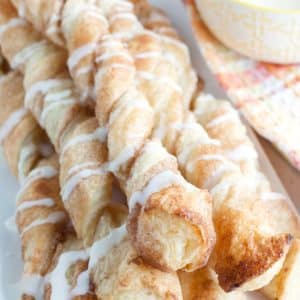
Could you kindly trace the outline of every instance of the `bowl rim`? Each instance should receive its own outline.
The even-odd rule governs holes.
[[[260,10],[262,11],[275,13],[280,14],[300,14],[300,8],[298,9],[282,9],[273,7],[263,6],[262,6],[258,4],[253,4],[246,0],[230,0],[228,1],[233,2],[239,4],[239,5],[248,7],[252,9]]]

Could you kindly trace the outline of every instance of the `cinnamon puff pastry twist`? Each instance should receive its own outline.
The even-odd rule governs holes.
[[[259,180],[250,179],[240,171],[239,167],[224,156],[220,141],[210,138],[201,126],[195,121],[194,117],[190,115],[181,132],[177,147],[178,151],[179,163],[184,174],[189,181],[196,185],[209,190],[213,199],[213,215],[217,236],[217,243],[212,255],[211,262],[213,268],[218,275],[218,279],[221,286],[226,292],[237,288],[244,290],[252,290],[265,286],[279,272],[289,248],[292,236],[289,232],[279,233],[272,228],[272,218],[262,217],[260,205],[262,197],[272,197],[268,185],[261,185]]]
[[[57,246],[64,238],[64,233],[68,219],[63,207],[59,194],[58,167],[57,156],[53,152],[45,134],[37,124],[28,110],[23,107],[24,94],[22,77],[14,71],[0,78],[0,102],[2,109],[0,115],[0,134],[5,156],[12,171],[19,179],[21,187],[17,195],[16,223],[21,237],[22,245],[22,254],[24,262],[24,268],[21,287],[22,299],[40,299],[42,294],[42,286],[43,278],[47,273]]]
[[[259,185],[264,186],[264,191],[261,195],[260,207],[259,211],[266,214],[263,218],[271,220],[271,227],[279,233],[290,233],[296,238],[293,242],[282,268],[269,285],[264,288],[264,292],[273,299],[286,299],[294,297],[299,292],[297,287],[293,284],[293,277],[298,267],[298,256],[299,254],[298,241],[300,230],[300,222],[299,217],[295,210],[284,196],[272,191],[266,178],[261,174],[257,158],[257,154],[253,144],[249,140],[244,126],[238,116],[236,111],[229,102],[222,100],[218,100],[207,94],[200,93],[194,103],[194,111],[198,121],[205,127],[210,136],[220,141],[224,150],[224,155],[235,163],[239,164],[242,171],[250,179],[260,178]],[[230,135],[226,134],[230,131]]]

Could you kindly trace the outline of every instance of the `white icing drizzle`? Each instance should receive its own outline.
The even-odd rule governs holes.
[[[51,207],[55,205],[55,201],[51,198],[44,198],[40,199],[32,200],[29,201],[27,200],[21,203],[17,206],[17,212],[20,212],[27,209],[34,207],[40,206],[47,207]]]
[[[17,199],[19,199],[22,194],[33,182],[42,178],[50,179],[58,174],[58,171],[54,168],[50,166],[41,166],[43,167],[39,167],[30,172],[29,174],[26,178],[22,186],[17,195]]]
[[[112,229],[108,235],[101,239],[93,243],[92,247],[90,249],[73,251],[62,253],[54,270],[48,276],[47,281],[52,285],[52,290],[51,299],[56,300],[56,299],[63,300],[71,300],[74,296],[85,295],[89,292],[89,272],[97,263],[102,257],[106,256],[113,247],[117,245],[123,240],[127,233],[125,224],[117,228]],[[88,269],[78,276],[76,286],[72,289],[67,280],[66,274],[69,268],[75,263],[80,260],[86,260],[89,259]]]
[[[116,39],[121,40],[129,40],[133,38],[134,34],[130,32],[124,31],[126,32],[116,32],[111,35]]]
[[[46,30],[46,35],[50,36],[56,34],[60,32],[60,28],[56,25],[58,24],[51,24]]]
[[[249,145],[242,145],[244,144],[240,145],[235,148],[228,151],[226,151],[225,155],[231,160],[236,161],[240,161],[248,159],[256,159],[257,157],[257,153],[253,147]]]
[[[96,47],[96,43],[88,43],[81,47],[80,47],[73,51],[68,60],[68,66],[70,70],[71,70],[78,65],[77,64],[81,61],[81,59],[91,54],[95,51]]]
[[[45,218],[43,219],[38,219],[34,221],[28,225],[22,230],[21,235],[22,236],[27,232],[33,228],[39,226],[41,226],[47,224],[54,224],[59,222],[65,219],[65,213],[61,211],[57,212],[52,213]]]
[[[217,154],[204,154],[206,155],[202,155],[197,158],[197,160],[212,161],[210,160],[224,161],[225,159],[223,155]]]
[[[227,191],[234,183],[230,180],[223,180],[211,188],[209,192],[210,192],[211,196],[214,198],[217,194],[221,192],[224,196],[225,195]]]
[[[114,173],[115,172],[117,172],[122,165],[123,165],[128,161],[135,156],[135,150],[133,147],[129,147],[124,149],[123,149],[115,159],[110,161],[108,165],[108,170]]]
[[[22,295],[28,295],[33,297],[37,300],[39,300],[43,299],[44,278],[44,277],[38,274],[27,275],[27,273],[22,279],[20,284],[21,294]]]
[[[55,92],[51,92],[47,93],[46,97],[45,97],[44,101],[47,102],[59,101],[66,98],[70,98],[71,95],[72,97],[72,90],[70,89],[66,89],[61,91]]]
[[[203,109],[201,105],[204,101],[205,102],[208,104],[211,102],[213,102],[218,101],[210,94],[205,93],[201,93],[196,99],[196,109],[192,112],[198,116],[202,115],[205,111]]]
[[[87,260],[89,256],[87,250],[83,249],[84,250],[77,250],[65,252],[60,255],[58,262],[54,270],[48,276],[47,280],[51,285],[51,300],[71,300],[70,291],[71,293],[71,287],[67,280],[66,273],[71,266],[75,263],[80,260]]]
[[[178,162],[182,165],[185,165],[189,156],[194,150],[196,148],[203,144],[210,145],[220,146],[221,144],[219,140],[212,139],[208,139],[204,141],[198,141],[200,140],[195,141],[195,142],[188,146],[185,146],[182,151],[181,151],[177,157],[178,158]]]
[[[110,22],[114,22],[120,20],[129,20],[135,22],[137,21],[137,19],[135,15],[133,13],[129,12],[118,12],[120,13],[115,14],[110,18]]]
[[[77,68],[75,72],[76,76],[78,76],[85,75],[93,71],[93,68],[91,66],[87,66],[85,67]]]
[[[228,162],[229,163],[223,163],[208,177],[203,186],[205,188],[210,191],[213,188],[217,185],[223,175],[227,172],[238,170],[238,168],[234,165]]]
[[[118,3],[117,2],[119,8],[122,9],[133,10],[134,8],[134,7],[133,3],[130,2],[126,0],[119,0]]]
[[[81,143],[85,143],[95,141],[105,142],[107,138],[108,129],[105,127],[99,127],[93,132],[88,134],[84,134],[75,136],[68,141],[63,147],[61,154],[61,159],[66,152],[68,150],[72,147]]]
[[[94,243],[90,249],[75,250],[62,253],[55,268],[47,277],[46,281],[51,284],[52,290],[51,299],[56,300],[56,299],[63,300],[71,300],[74,296],[85,295],[89,292],[89,271],[96,266],[97,262],[103,257],[107,255],[112,248],[117,245],[123,240],[127,233],[125,224],[117,228],[112,229],[108,235]],[[76,286],[72,289],[67,280],[66,274],[69,268],[75,263],[80,260],[89,260],[88,269],[81,273],[77,279]]]
[[[152,137],[159,140],[163,140],[165,136],[168,132],[169,131],[167,130],[172,128],[172,126],[171,124],[167,124],[168,126],[165,125],[166,121],[161,118],[159,119],[159,123],[156,125],[154,130],[152,134]]]
[[[122,44],[118,41],[114,39],[112,39],[111,35],[104,35],[102,38],[102,40],[100,44],[97,49],[109,48],[120,47]]]
[[[25,18],[26,14],[25,15],[26,11],[26,5],[24,1],[19,1],[18,4],[18,13],[21,18]]]
[[[183,179],[180,175],[173,172],[169,170],[156,174],[152,179],[151,177],[151,179],[143,189],[142,191],[137,191],[133,193],[128,202],[129,210],[131,212],[138,202],[143,208],[146,202],[152,194],[157,193],[164,189],[173,185],[180,185],[185,184],[184,180]]]
[[[178,130],[180,131],[181,130],[194,130],[196,131],[201,130],[201,131],[203,130],[201,126],[201,125],[194,121],[194,122],[177,123],[173,123],[172,127],[173,127]]]
[[[145,80],[152,81],[156,81],[161,84],[170,86],[171,87],[176,91],[181,94],[182,93],[182,89],[180,85],[175,82],[175,81],[168,77],[159,77],[149,72],[143,71],[138,71],[137,74],[140,78]]]
[[[98,162],[92,161],[89,161],[85,162],[76,164],[68,170],[68,175],[71,175],[77,172],[82,169],[94,168],[99,167],[100,163]]]
[[[134,57],[136,60],[150,58],[159,58],[161,57],[161,53],[158,51],[147,51],[145,52],[141,52],[135,55],[134,56]]]
[[[118,68],[124,69],[128,71],[132,71],[134,67],[118,63],[112,63],[114,64],[110,64],[100,69],[97,73],[97,78],[101,77],[108,74],[107,71],[111,69]]]
[[[24,20],[20,18],[12,18],[14,19],[10,19],[7,23],[0,25],[0,36],[8,30],[14,28],[18,26],[26,26],[27,24],[28,23]]]
[[[131,56],[127,53],[123,51],[114,51],[112,52],[107,52],[101,55],[96,57],[96,63],[100,63],[99,62],[108,60],[114,57],[120,57],[124,58],[129,61],[132,62],[133,60]]]
[[[287,198],[283,195],[279,193],[273,192],[263,192],[261,195],[261,200],[264,201],[271,201],[283,199],[285,199]]]
[[[92,176],[101,175],[105,174],[105,169],[100,167],[101,168],[93,169],[83,169],[71,176],[64,184],[61,193],[62,199],[64,202],[67,201],[70,196],[76,187],[82,180]]]
[[[92,17],[97,19],[103,23],[104,23],[104,26],[108,26],[107,20],[106,19],[101,13],[99,10],[90,10],[87,12],[89,16],[93,16]]]
[[[35,98],[38,93],[47,94],[52,89],[61,87],[68,88],[66,87],[70,88],[74,85],[70,79],[51,79],[47,80],[39,81],[32,85],[30,87],[26,92],[25,100],[24,102],[26,107],[28,107],[30,101]]]
[[[60,30],[59,26],[58,25],[59,20],[60,22],[60,17],[57,13],[53,13],[55,14],[52,14],[49,22],[48,28],[46,30],[46,34],[51,35],[59,32]]]
[[[126,225],[125,224],[121,226],[112,230],[111,231],[106,237],[95,242],[94,243],[91,248],[90,251],[89,270],[90,270],[95,267],[95,266],[99,260],[100,259],[106,255],[112,248],[118,244],[123,240],[127,233],[126,229]]]
[[[21,149],[20,155],[18,163],[18,177],[21,183],[23,183],[25,179],[26,175],[24,173],[24,169],[23,171],[24,164],[29,158],[30,157],[35,154],[38,150],[35,144],[29,144]]]
[[[6,138],[21,120],[25,117],[28,112],[24,107],[21,108],[17,110],[18,111],[13,112],[0,128],[0,142],[2,143],[5,138]]]
[[[61,106],[66,106],[74,104],[77,102],[75,98],[69,98],[71,99],[59,100],[61,101],[50,102],[50,104],[46,106],[46,107],[42,112],[39,120],[41,125],[45,125],[48,114],[55,109],[56,109]]]
[[[46,41],[42,41],[31,44],[23,49],[12,58],[11,63],[12,68],[17,68],[21,66],[33,56],[34,54],[35,53],[41,49],[46,46]]]
[[[134,110],[140,109],[144,111],[144,110],[148,110],[152,111],[152,109],[146,99],[142,98],[138,99],[139,98],[131,98],[131,99],[127,101],[123,101],[119,102],[117,107],[112,111],[109,117],[109,125],[113,124],[114,121],[117,120],[119,115],[123,115],[126,114],[126,110],[130,112]]]
[[[229,112],[214,119],[207,123],[206,126],[207,128],[211,128],[221,124],[225,122],[231,121],[236,119],[236,114]]]
[[[89,292],[90,288],[89,271],[87,270],[79,274],[76,285],[72,290],[71,293],[70,298],[73,299],[73,297],[83,295],[87,295]]]

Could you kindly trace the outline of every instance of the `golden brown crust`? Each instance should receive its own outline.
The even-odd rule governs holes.
[[[276,262],[285,257],[292,239],[291,235],[288,233],[277,234],[277,231],[273,229],[271,224],[265,219],[266,215],[262,217],[261,212],[264,208],[254,201],[248,198],[243,198],[244,203],[240,205],[239,209],[234,209],[230,203],[222,205],[214,215],[214,222],[218,237],[212,260],[219,279],[220,284],[225,291],[229,291],[239,287],[245,282],[262,274],[272,267]],[[238,195],[236,186],[231,192],[231,202]],[[242,212],[247,212],[251,211],[251,214]]]
[[[224,292],[220,286],[219,286],[217,277],[213,270],[212,270],[207,267],[200,270],[193,272],[179,272],[178,274],[180,281],[183,293],[183,299],[186,300],[246,300],[246,295],[242,292],[236,291],[228,293]]]
[[[255,253],[249,249],[248,253],[244,253],[241,257],[241,261],[237,262],[232,261],[232,256],[223,256],[219,259],[222,260],[222,265],[216,264],[215,269],[219,276],[219,282],[223,289],[228,292],[240,287],[245,281],[260,275],[268,269],[272,267],[275,262],[286,255],[292,236],[287,234],[273,238],[262,240],[258,237],[254,237],[254,241],[250,242],[255,242],[257,246],[256,253]],[[220,253],[220,252],[216,246],[216,252]],[[227,241],[222,240],[225,246]]]

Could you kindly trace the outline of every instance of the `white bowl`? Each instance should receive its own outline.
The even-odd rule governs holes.
[[[213,34],[228,47],[257,60],[283,64],[300,62],[300,0],[196,0],[197,7],[204,21]]]

